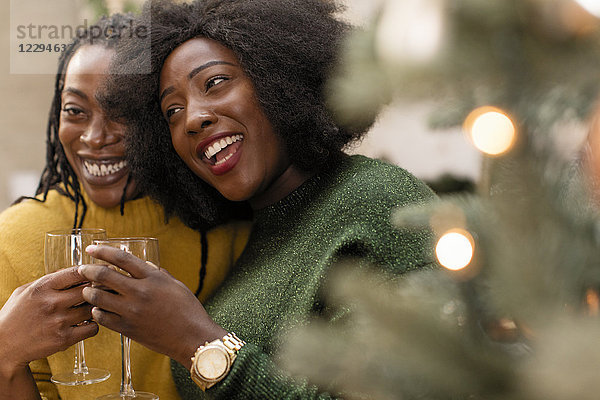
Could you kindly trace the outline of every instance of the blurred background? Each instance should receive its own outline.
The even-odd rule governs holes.
[[[396,226],[431,226],[437,239],[436,254],[439,264],[449,271],[426,271],[403,281],[371,279],[343,270],[331,292],[335,302],[347,301],[357,308],[359,332],[349,334],[345,324],[321,330],[318,324],[301,331],[287,358],[291,368],[325,385],[337,380],[345,388],[367,394],[359,398],[456,400],[460,399],[547,400],[597,400],[600,387],[597,371],[600,363],[600,271],[597,260],[600,243],[599,206],[590,207],[586,190],[578,191],[572,161],[578,157],[589,129],[589,118],[600,89],[600,0],[346,0],[349,9],[343,17],[366,28],[352,37],[345,50],[345,70],[333,77],[335,114],[356,123],[382,108],[377,124],[363,142],[348,151],[386,160],[410,170],[440,193],[477,190],[473,196],[446,196],[431,207],[408,209],[394,216]],[[0,210],[22,195],[33,195],[44,162],[45,130],[56,64],[55,54],[19,54],[12,36],[18,24],[54,24],[76,26],[87,20],[91,23],[103,13],[139,7],[137,0],[13,0],[1,3],[4,31],[0,44],[5,60],[0,71],[2,139],[0,162]],[[600,110],[598,106],[595,136],[589,147],[598,181],[593,189],[600,199],[600,162],[597,139],[600,135]]]
[[[0,52],[5,55],[0,71],[0,87],[3,103],[0,112],[1,131],[0,162],[0,210],[7,208],[18,196],[34,194],[45,159],[45,141],[47,117],[53,92],[54,76],[57,63],[57,54],[46,52],[41,59],[39,54],[17,54],[18,45],[26,42],[15,41],[17,26],[30,24],[63,26],[68,25],[75,27],[86,21],[91,25],[102,13],[134,9],[141,4],[140,0],[12,0],[1,3],[2,26],[11,27],[3,30],[0,39]],[[365,140],[350,151],[388,160],[405,168],[435,186],[439,184],[447,188],[466,188],[479,177],[481,157],[458,128],[435,130],[430,129],[428,123],[432,109],[431,102],[397,101],[384,109],[375,127]],[[382,2],[378,0],[345,0],[348,7],[345,17],[358,25],[370,20]],[[60,38],[51,43],[67,43],[68,39]],[[31,43],[40,42],[32,38]]]

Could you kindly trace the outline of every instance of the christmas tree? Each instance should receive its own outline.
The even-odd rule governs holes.
[[[344,61],[330,87],[332,108],[344,123],[361,124],[374,117],[383,105],[398,97],[418,100],[436,98],[439,106],[430,120],[432,126],[462,125],[476,147],[486,154],[482,177],[475,194],[446,196],[428,206],[398,210],[393,221],[397,226],[429,226],[435,234],[438,268],[398,278],[342,265],[335,269],[329,284],[330,301],[353,310],[348,319],[332,325],[315,319],[289,340],[284,357],[286,368],[317,383],[335,387],[360,399],[597,399],[600,392],[600,319],[597,314],[600,308],[600,228],[597,209],[590,204],[589,185],[575,164],[557,150],[555,138],[571,134],[565,121],[585,120],[596,101],[600,84],[600,0],[391,0],[385,3],[371,24],[348,39]]]

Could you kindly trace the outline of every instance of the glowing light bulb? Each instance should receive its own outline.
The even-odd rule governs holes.
[[[438,260],[443,267],[455,271],[460,270],[468,266],[472,259],[474,251],[474,241],[471,235],[467,231],[457,229],[449,231],[443,235],[441,237],[438,241],[435,249]]]
[[[598,0],[576,0],[576,2],[580,5],[587,11],[591,14],[595,16],[600,18],[600,1]]]
[[[499,109],[492,107],[480,107],[470,113],[464,124],[464,129],[469,135],[474,146],[482,152],[491,155],[499,155],[508,151],[513,145],[516,138],[516,129],[514,123],[506,113]]]

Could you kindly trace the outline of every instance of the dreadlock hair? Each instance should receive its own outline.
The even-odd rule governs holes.
[[[135,179],[144,191],[163,205],[167,217],[174,214],[193,229],[201,229],[250,212],[246,202],[230,202],[192,172],[178,156],[172,144],[168,126],[162,115],[159,102],[159,77],[164,61],[174,49],[189,39],[203,37],[216,41],[235,52],[243,69],[253,82],[260,105],[284,143],[292,162],[300,168],[309,171],[317,170],[329,160],[340,154],[344,146],[362,136],[372,123],[359,127],[346,127],[338,125],[326,105],[326,82],[339,58],[339,49],[351,26],[335,17],[342,8],[333,0],[199,0],[190,3],[179,3],[174,0],[155,0],[146,3],[137,23],[146,26],[150,33],[150,46],[145,46],[140,40],[124,40],[118,46],[114,65],[117,73],[111,75],[99,100],[111,117],[125,120],[128,130],[126,141],[128,162]],[[131,74],[138,66],[149,64],[150,74]]]
[[[46,164],[42,172],[35,195],[43,195],[41,200],[37,198],[31,198],[42,202],[46,201],[49,190],[54,189],[74,202],[75,210],[73,224],[74,228],[82,226],[87,209],[87,205],[82,195],[77,176],[67,159],[58,135],[61,111],[61,96],[64,86],[66,70],[73,55],[79,48],[85,45],[99,45],[109,48],[115,48],[120,39],[125,35],[124,31],[133,25],[133,15],[115,14],[109,17],[103,17],[95,24],[78,31],[74,38],[67,46],[59,58],[58,69],[55,79],[54,94],[51,105],[46,133]],[[123,213],[125,198],[126,184],[121,201],[121,213]],[[82,208],[81,215],[79,215],[79,208],[80,204]]]

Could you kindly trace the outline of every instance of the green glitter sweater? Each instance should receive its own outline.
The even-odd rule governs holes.
[[[240,351],[227,378],[203,393],[190,379],[188,370],[172,359],[173,376],[182,399],[264,400],[269,399],[330,399],[335,397],[304,382],[293,380],[275,365],[273,358],[276,353],[280,335],[292,326],[306,322],[311,315],[329,313],[321,295],[320,290],[330,266],[345,256],[357,257],[397,273],[402,273],[432,264],[431,237],[429,231],[399,230],[391,225],[390,219],[393,209],[406,205],[424,202],[434,198],[433,192],[422,182],[401,168],[361,156],[343,156],[314,176],[285,198],[274,204],[255,212],[254,223],[247,246],[224,284],[205,305],[210,316],[226,330],[233,331],[247,343]]]

